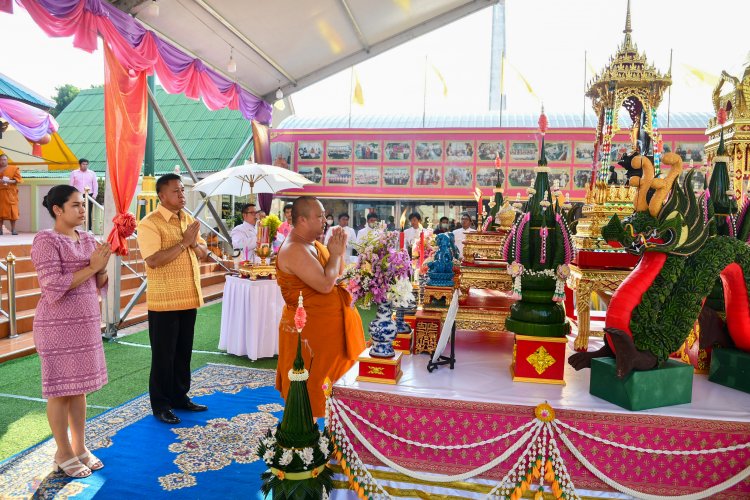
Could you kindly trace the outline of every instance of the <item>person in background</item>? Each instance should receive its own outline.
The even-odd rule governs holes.
[[[377,213],[373,212],[369,212],[367,216],[366,221],[366,226],[361,229],[357,232],[357,241],[360,245],[370,232],[377,229],[379,219]]]
[[[284,220],[279,227],[277,232],[277,236],[280,235],[284,238],[287,237],[292,228],[292,204],[290,203],[284,206],[283,212]]]
[[[74,187],[83,195],[88,187],[88,192],[92,199],[96,200],[98,193],[98,185],[96,173],[88,168],[89,162],[86,158],[79,159],[79,169],[72,171],[70,175],[69,184]],[[87,228],[91,232],[93,219],[92,210],[93,204],[90,200],[86,200],[87,214],[88,221]]]
[[[267,213],[263,210],[262,209],[257,211],[257,220],[258,222],[262,222],[265,218],[267,215]]]
[[[16,165],[9,165],[8,160],[8,156],[4,154],[0,154],[0,236],[3,232],[4,221],[9,219],[11,226],[11,233],[17,236],[16,223],[19,217],[18,202],[18,184],[23,182],[19,167]]]
[[[352,366],[365,347],[363,327],[359,313],[352,305],[352,298],[343,283],[337,283],[344,269],[344,255],[347,244],[347,236],[343,229],[334,227],[327,248],[316,240],[322,233],[324,214],[323,205],[315,197],[303,196],[294,201],[293,218],[294,228],[280,250],[276,260],[277,282],[285,302],[279,327],[279,353],[276,376],[276,387],[281,393],[282,397],[286,398],[290,387],[289,373],[296,355],[298,338],[293,324],[299,297],[303,295],[307,321],[301,334],[304,345],[302,352],[309,375],[307,383],[313,417],[325,417],[325,398],[322,387],[327,376],[334,383]]]
[[[200,223],[183,210],[186,202],[184,186],[178,174],[166,174],[157,179],[156,190],[160,203],[156,209],[141,220],[138,226],[138,242],[141,254],[146,263],[147,287],[148,324],[152,358],[149,385],[150,402],[154,416],[161,422],[173,425],[181,422],[172,409],[182,409],[195,412],[206,411],[208,407],[193,402],[188,396],[191,382],[190,366],[197,309],[204,304],[201,290],[199,260],[207,256],[208,252],[205,241],[200,235]]]
[[[338,227],[342,228],[348,237],[346,251],[344,256],[347,263],[353,262],[355,259],[353,246],[357,241],[356,232],[348,225],[350,219],[348,213],[341,213],[338,217],[339,222]],[[328,229],[325,235],[324,244],[327,245],[333,233],[333,227]]]
[[[326,217],[326,222],[328,226],[329,229],[334,226],[334,218],[332,214],[328,214]]]
[[[74,478],[82,478],[103,467],[102,462],[89,452],[85,444],[86,395],[103,387],[108,381],[106,364],[101,337],[101,316],[98,293],[108,283],[106,267],[111,254],[108,245],[99,245],[91,234],[75,229],[85,222],[86,209],[82,195],[73,186],[61,185],[52,188],[44,198],[43,204],[55,221],[53,229],[39,231],[32,242],[31,259],[38,274],[41,291],[33,326],[34,343],[41,362],[43,397],[47,399],[47,417],[57,448],[54,458],[55,468]]]
[[[451,231],[450,230],[449,218],[444,216],[440,218],[439,223],[436,227],[434,233],[435,234],[439,234],[447,232]]]
[[[421,216],[418,212],[414,212],[409,215],[409,221],[412,226],[408,228],[404,231],[405,237],[405,245],[407,249],[412,249],[415,239],[418,238],[422,230],[421,220]]]
[[[459,253],[463,258],[463,244],[466,237],[466,234],[476,232],[476,231],[472,226],[472,219],[467,213],[463,213],[461,217],[461,227],[453,231],[456,246],[458,249]]]
[[[390,231],[394,231],[396,230],[395,219],[393,215],[387,217],[387,230]]]
[[[257,230],[256,225],[258,212],[254,204],[246,204],[242,206],[241,211],[243,223],[233,228],[231,232],[232,245],[236,253],[239,249],[239,256],[240,260],[255,260],[249,256],[253,256],[257,243]]]

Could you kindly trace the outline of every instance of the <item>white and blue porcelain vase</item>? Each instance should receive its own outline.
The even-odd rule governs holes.
[[[395,351],[393,347],[393,342],[398,334],[396,324],[392,317],[392,309],[389,302],[378,304],[376,316],[374,320],[370,322],[369,329],[372,345],[369,352],[372,357],[387,358],[395,357]]]

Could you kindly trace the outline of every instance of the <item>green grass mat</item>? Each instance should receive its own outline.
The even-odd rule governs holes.
[[[147,391],[150,365],[150,349],[124,345],[116,342],[105,342],[104,346],[107,363],[109,383],[88,397],[88,404],[106,407],[115,407]],[[5,459],[50,436],[46,415],[46,405],[42,402],[30,401],[0,397],[0,461]],[[0,364],[0,393],[37,398],[41,398],[41,382],[40,361],[36,354]],[[201,308],[197,317],[194,350],[201,351],[218,352],[221,316],[221,302]],[[262,359],[254,362],[245,357],[212,354],[194,353],[190,367],[194,370],[209,363],[220,363],[259,368],[276,368],[276,358]],[[126,342],[149,345],[148,330],[144,331],[120,339]],[[369,322],[375,317],[375,307],[360,311],[365,329],[366,337],[370,338],[367,331]],[[95,408],[88,408],[88,416],[92,417],[106,410]]]

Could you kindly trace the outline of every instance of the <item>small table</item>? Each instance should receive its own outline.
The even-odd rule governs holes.
[[[614,292],[630,273],[631,269],[591,269],[583,268],[570,264],[571,275],[568,279],[568,286],[575,292],[578,333],[573,347],[579,351],[586,351],[588,347],[588,340],[591,333],[590,326],[590,308],[591,296],[593,292],[605,291]]]
[[[219,348],[231,354],[247,356],[251,360],[270,357],[278,354],[278,328],[282,313],[285,304],[276,280],[261,280],[253,281],[228,275],[225,286],[223,300]]]

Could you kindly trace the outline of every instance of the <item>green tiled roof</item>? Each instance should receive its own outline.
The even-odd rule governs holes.
[[[157,85],[155,95],[165,117],[195,172],[213,172],[224,169],[250,134],[252,124],[241,116],[240,112],[226,109],[209,111],[202,102],[192,100],[182,95],[170,95]],[[105,169],[104,100],[102,87],[81,91],[56,119],[60,126],[59,133],[76,156],[90,160],[90,167],[101,174]],[[174,171],[174,165],[180,165],[181,171],[186,171],[158,119],[154,117],[155,131],[155,171],[157,175]]]
[[[55,101],[40,95],[16,81],[5,75],[0,72],[0,97],[8,97],[12,99],[24,102],[38,108],[48,111],[55,106]]]

